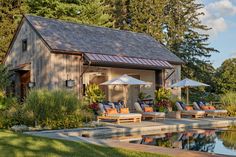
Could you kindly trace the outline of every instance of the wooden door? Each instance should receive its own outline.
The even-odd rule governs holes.
[[[20,74],[20,93],[21,99],[22,101],[25,97],[27,93],[28,89],[28,85],[30,82],[30,71],[21,71]]]

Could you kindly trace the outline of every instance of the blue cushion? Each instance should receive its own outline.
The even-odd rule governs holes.
[[[103,103],[103,107],[106,112],[107,110],[108,109],[112,108],[112,104],[111,106],[108,102],[103,102],[102,105]]]
[[[115,104],[115,108],[116,108],[118,112],[120,112],[120,108],[123,108],[123,105],[119,102],[113,102],[114,106]]]
[[[179,103],[184,110],[185,110],[187,105],[183,102],[179,102]]]
[[[197,103],[200,108],[202,108],[200,107],[206,105],[201,101],[200,101]]]
[[[144,107],[148,107],[150,106],[145,103],[145,102],[141,102],[139,103],[142,109],[146,108]]]

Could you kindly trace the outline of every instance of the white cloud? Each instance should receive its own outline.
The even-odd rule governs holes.
[[[231,58],[236,58],[236,53],[233,53],[231,56]]]
[[[222,16],[235,15],[236,13],[236,6],[234,6],[232,2],[229,0],[222,0],[218,1],[214,3],[211,3],[206,7],[212,11],[215,11],[215,14],[218,14],[218,16]]]
[[[207,32],[211,37],[214,37],[218,35],[218,33],[223,32],[229,27],[224,17],[236,15],[236,6],[229,0],[218,0],[208,4],[203,8],[198,11],[203,13],[206,14],[199,17],[202,22],[209,27],[212,28],[212,29]]]

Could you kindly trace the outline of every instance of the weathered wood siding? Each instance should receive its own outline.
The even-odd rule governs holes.
[[[26,63],[30,63],[31,81],[36,83],[36,88],[46,88],[50,89],[57,88],[61,88],[65,87],[65,83],[66,79],[72,79],[76,81],[76,87],[74,89],[78,90],[79,83],[80,67],[80,56],[51,53],[47,46],[36,32],[32,28],[28,23],[28,22],[24,20],[16,38],[15,42],[14,42],[6,59],[5,64],[13,69],[21,65]],[[22,40],[27,38],[27,51],[23,52],[22,49]]]
[[[23,20],[22,26],[21,26],[17,36],[12,46],[6,59],[5,64],[11,68],[15,68],[23,64],[30,63],[31,68],[30,69],[31,74],[30,77],[31,81],[36,83],[36,87],[44,87],[48,86],[49,82],[48,71],[50,64],[49,65],[50,56],[50,52],[48,48],[45,44],[32,28],[28,23],[26,20]],[[23,39],[27,39],[27,51],[22,52],[22,40],[25,40]]]
[[[81,64],[81,56],[77,55],[71,55],[61,54],[51,53],[51,58],[50,62],[51,62],[50,72],[51,80],[50,82],[51,88],[65,88],[66,86],[66,80],[71,79],[71,80],[75,80],[75,87],[71,88],[74,89],[79,95],[80,87],[80,82]]]

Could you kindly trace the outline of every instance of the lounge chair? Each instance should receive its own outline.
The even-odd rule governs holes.
[[[205,111],[190,110],[186,110],[185,106],[187,105],[184,106],[184,103],[180,102],[176,102],[177,109],[181,112],[181,115],[186,116],[191,116],[195,118],[201,118],[205,116]]]
[[[144,112],[144,111],[141,106],[140,103],[136,102],[135,101],[134,107],[135,105],[135,109],[137,112],[142,114],[142,119],[144,119],[151,118],[155,120],[159,118],[161,118],[165,119],[165,113],[163,112]]]
[[[113,106],[111,102],[108,106],[105,107],[105,105],[101,103],[99,103],[99,107],[101,114],[101,116],[97,116],[97,121],[100,122],[102,120],[115,120],[117,123],[118,124],[125,122],[140,122],[141,124],[141,119],[142,115],[138,113],[121,113],[117,112],[117,110],[118,109],[114,108],[114,104]],[[107,111],[109,110],[111,109],[116,112],[110,113]]]
[[[193,106],[194,110],[201,111],[201,110],[206,112],[207,117],[209,115],[213,117],[214,118],[216,116],[223,116],[227,115],[227,110],[220,110],[214,109],[214,106],[213,109],[210,109],[209,106],[208,107],[205,103],[201,102],[196,103],[198,102],[193,102]],[[203,107],[204,106],[206,107]]]

